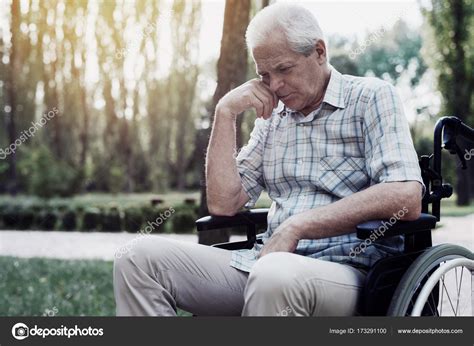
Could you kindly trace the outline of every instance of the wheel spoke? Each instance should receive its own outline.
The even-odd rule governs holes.
[[[461,267],[461,274],[459,286],[458,291],[457,301],[456,305],[456,309],[455,316],[457,316],[457,314],[459,306],[461,290],[462,284],[462,280],[464,271],[464,267]],[[456,278],[457,276],[457,270],[456,272]],[[457,269],[456,267],[455,269]]]
[[[456,290],[458,290],[458,286],[457,273],[457,268],[453,268],[455,269],[455,274],[456,286]]]
[[[448,289],[445,284],[444,281],[444,276],[443,274],[442,279],[444,288],[446,291],[446,297],[448,297],[449,303],[450,306],[451,304],[451,308],[453,311],[455,315],[456,313],[456,311],[454,309],[453,303],[449,294]]]
[[[473,316],[474,314],[474,271],[471,271],[471,316]]]
[[[443,301],[443,295],[444,291],[441,286],[441,291],[440,306],[440,316],[442,316],[443,304],[444,306]]]
[[[450,297],[444,281],[444,274],[441,279],[444,289],[446,289],[446,296],[447,296],[452,309],[455,314],[455,310]]]
[[[430,293],[429,300],[432,301],[427,303],[429,307],[431,312],[431,316],[438,316],[437,306],[434,294],[432,293],[431,295]]]

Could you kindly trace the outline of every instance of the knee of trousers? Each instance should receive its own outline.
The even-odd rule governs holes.
[[[246,297],[251,291],[252,294],[273,295],[285,295],[297,289],[294,274],[288,264],[288,259],[293,254],[282,252],[275,252],[264,256],[255,263],[250,272],[245,290]]]
[[[146,271],[153,265],[159,266],[159,258],[166,255],[166,239],[160,239],[160,241],[155,240],[151,242],[148,236],[142,236],[133,239],[116,250],[114,260],[114,270],[118,272],[125,272],[138,270],[140,269]]]

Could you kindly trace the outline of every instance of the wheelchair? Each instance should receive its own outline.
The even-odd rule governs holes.
[[[457,142],[458,137],[474,142],[474,130],[462,122],[458,117],[441,117],[434,127],[434,152],[430,155],[422,155],[419,160],[423,181],[426,187],[426,192],[422,202],[422,213],[418,219],[413,221],[397,221],[382,237],[404,235],[404,252],[378,260],[368,271],[361,298],[359,310],[362,316],[474,316],[474,255],[472,251],[461,246],[450,244],[432,245],[431,233],[440,219],[440,200],[451,196],[453,192],[452,185],[443,182],[441,174],[441,152],[443,148],[448,151],[459,156],[463,170],[467,168],[466,159]],[[198,232],[221,229],[238,228],[246,230],[247,239],[243,241],[213,244],[212,246],[230,250],[253,248],[255,242],[262,242],[259,232],[266,230],[268,209],[253,209],[240,212],[233,216],[207,216],[195,221]],[[381,227],[386,220],[372,220],[356,226],[357,237],[362,241],[369,238],[372,233]]]

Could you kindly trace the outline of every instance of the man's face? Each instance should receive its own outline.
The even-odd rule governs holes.
[[[316,49],[308,57],[294,52],[290,49],[283,34],[278,33],[269,38],[264,44],[257,46],[253,49],[253,55],[258,74],[263,82],[270,88],[285,105],[292,109],[307,114],[313,110],[313,106],[324,96],[325,84],[325,51],[323,57],[318,53]]]

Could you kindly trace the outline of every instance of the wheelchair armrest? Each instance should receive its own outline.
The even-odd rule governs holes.
[[[422,213],[418,219],[413,221],[397,221],[393,224],[388,220],[373,220],[365,222],[356,226],[357,233],[357,237],[362,240],[369,238],[372,233],[376,234],[379,238],[414,233],[434,229],[436,225],[437,219],[436,217],[430,214]],[[378,235],[382,233],[382,236]]]
[[[232,250],[249,249],[253,248],[255,242],[259,244],[263,244],[262,238],[263,234],[258,234],[254,240],[250,240],[233,242],[229,242],[213,244],[212,246],[228,250]]]
[[[233,216],[206,216],[201,218],[196,221],[196,224],[198,232],[202,231],[241,226],[257,226],[259,225],[266,226],[267,220],[268,208],[261,208],[259,209],[253,209],[245,211],[240,212]]]

